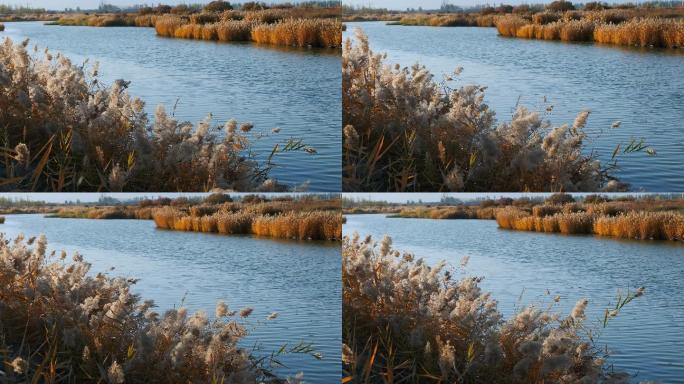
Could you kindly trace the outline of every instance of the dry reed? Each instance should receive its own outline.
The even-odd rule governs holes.
[[[185,308],[171,309],[160,315],[153,311],[154,303],[150,300],[143,301],[133,290],[134,279],[90,274],[90,265],[77,253],[73,255],[73,262],[65,260],[65,251],[58,257],[47,252],[47,242],[44,236],[25,240],[21,235],[12,241],[0,234],[0,264],[7,267],[0,268],[0,347],[3,362],[2,383],[75,383],[96,382],[117,384],[154,382],[173,383],[252,383],[256,382],[281,383],[286,382],[272,374],[269,359],[261,359],[241,345],[251,326],[245,319],[249,311],[231,312],[223,302],[216,305],[216,318],[210,319],[204,311],[190,315]]]
[[[252,141],[263,137],[257,131],[250,133],[252,126],[245,123],[240,130],[236,121],[231,120],[221,127],[212,122],[210,115],[196,125],[176,120],[159,105],[152,120],[146,112],[144,101],[130,96],[127,91],[128,83],[119,79],[110,86],[102,85],[97,76],[97,65],[89,68],[75,65],[65,56],[47,51],[42,54],[30,54],[27,48],[28,41],[16,45],[7,38],[0,47],[0,118],[4,131],[0,176],[3,180],[2,190],[23,191],[171,191],[224,189],[229,190],[274,191],[287,189],[268,176],[274,164],[273,155],[259,161]],[[275,144],[272,154],[276,156],[285,151],[307,151],[307,146],[294,138],[284,143]]]
[[[498,310],[496,301],[479,287],[480,279],[467,277],[459,281],[445,267],[445,262],[430,267],[421,259],[416,260],[414,255],[393,250],[389,236],[377,243],[371,238],[362,239],[356,234],[351,238],[345,237],[342,250],[343,308],[343,382],[366,383],[409,383],[429,381],[444,383],[464,382],[519,383],[619,382],[630,376],[614,371],[604,364],[603,354],[583,337],[586,327],[584,323],[587,300],[579,300],[568,317],[530,306],[523,308],[506,321]],[[643,294],[641,289],[631,294],[620,304],[629,302]]]
[[[252,41],[257,43],[287,46],[332,48],[341,46],[341,22],[335,20],[321,19],[298,19],[290,18],[271,23],[258,22],[250,19],[238,20],[230,19],[206,24],[189,22],[182,17],[174,16],[163,16],[156,21],[155,28],[158,35],[170,37],[196,39],[224,41]]]
[[[684,48],[684,19],[673,19],[653,17],[643,18],[629,18],[612,13],[602,13],[592,16],[586,16],[579,19],[562,19],[543,14],[536,14],[533,23],[519,16],[511,15],[500,18],[496,24],[498,32],[502,36],[536,39],[570,41],[582,41],[629,46],[665,48]]]
[[[417,64],[409,68],[387,65],[384,56],[371,51],[367,36],[357,28],[355,43],[349,38],[343,49],[342,103],[343,131],[343,190],[348,191],[454,191],[572,191],[623,190],[629,187],[615,179],[613,164],[602,166],[597,157],[597,151],[589,151],[586,143],[590,138],[584,130],[589,116],[589,111],[580,112],[572,124],[553,126],[542,120],[541,115],[519,105],[509,121],[497,122],[495,114],[485,102],[485,88],[474,84],[452,89],[449,82],[438,83],[426,67]],[[616,157],[624,154],[616,150]]]
[[[550,232],[557,232],[565,234],[593,234],[627,239],[650,240],[684,240],[684,214],[673,211],[639,211],[631,210],[608,203],[603,203],[582,207],[583,211],[572,203],[564,207],[550,207],[538,206],[533,208],[533,215],[529,215],[525,212],[515,208],[506,208],[499,211],[496,216],[497,225],[503,229],[511,229],[525,231]]]
[[[307,240],[341,240],[342,220],[341,212],[333,211],[290,212],[268,215],[247,211],[233,212],[219,212],[211,215],[201,216],[195,216],[187,215],[173,208],[163,208],[155,211],[152,216],[157,227],[161,229],[170,229],[182,231],[209,232],[224,234],[250,234],[261,236],[286,239]]]
[[[684,240],[684,215],[671,212],[629,212],[615,216],[604,216],[595,220],[593,227],[593,231],[598,235],[629,239],[650,240]]]

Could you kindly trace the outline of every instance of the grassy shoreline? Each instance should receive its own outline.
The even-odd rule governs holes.
[[[212,233],[227,235],[251,235],[274,238],[300,240],[340,241],[342,237],[342,217],[340,199],[302,199],[258,200],[254,202],[212,201],[228,195],[216,194],[202,201],[191,203],[175,203],[171,201],[153,205],[147,203],[135,206],[120,206],[68,207],[43,211],[47,218],[91,219],[102,220],[130,219],[135,220],[153,220],[158,229]]]
[[[600,199],[596,201],[562,201],[568,197],[553,197],[543,203],[516,203],[510,201],[500,204],[489,202],[479,206],[444,206],[440,205],[430,206],[382,208],[366,207],[356,211],[360,213],[386,213],[388,218],[411,218],[445,220],[495,220],[499,228],[513,230],[568,234],[583,234],[624,239],[668,241],[684,241],[684,201],[678,199],[670,200],[625,200],[616,200]],[[346,207],[345,214],[355,214],[355,209]],[[554,196],[570,196],[561,194]]]
[[[344,21],[385,21],[390,25],[446,27],[495,27],[500,36],[507,37],[574,42],[590,42],[609,45],[671,49],[684,49],[684,7],[636,7],[620,6],[613,8],[601,4],[595,8],[576,9],[570,2],[556,1],[544,8],[531,9],[525,6],[487,10],[478,12],[448,13],[402,13],[359,15],[345,15]]]
[[[198,13],[106,14],[88,14],[66,15],[48,25],[67,26],[115,27],[153,27],[158,36],[166,37],[227,42],[250,42],[261,44],[297,47],[330,48],[340,48],[342,41],[342,24],[339,18],[342,11],[338,8],[294,8],[248,10],[203,11]]]

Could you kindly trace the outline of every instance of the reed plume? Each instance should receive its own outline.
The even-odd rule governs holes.
[[[572,125],[551,126],[540,118],[540,114],[519,105],[510,122],[497,122],[494,113],[485,102],[485,88],[474,85],[453,89],[446,83],[437,83],[426,67],[417,64],[409,68],[386,65],[384,56],[371,51],[367,36],[358,28],[355,43],[349,38],[343,49],[343,189],[348,191],[568,191],[623,190],[629,188],[612,174],[612,166],[602,166],[595,151],[589,151],[585,143],[589,138],[585,130],[589,111],[580,112]]]
[[[22,235],[11,241],[0,234],[0,264],[7,267],[0,268],[0,332],[0,350],[3,356],[3,382],[13,383],[34,382],[58,383],[95,382],[111,383],[138,382],[199,382],[252,383],[257,382],[280,383],[287,382],[275,376],[266,360],[256,357],[251,350],[242,346],[243,340],[249,333],[249,323],[221,302],[216,306],[216,318],[210,319],[204,311],[189,315],[185,308],[171,309],[161,314],[155,312],[153,300],[143,300],[133,292],[134,279],[90,273],[90,265],[77,253],[73,255],[73,261],[66,261],[65,251],[59,256],[47,252],[47,239],[43,236],[26,240]]]
[[[427,376],[439,382],[517,382],[522,383],[545,382],[589,382],[619,381],[630,375],[614,371],[604,364],[603,354],[584,339],[587,300],[579,300],[569,315],[563,316],[531,306],[523,308],[506,320],[498,310],[497,302],[479,287],[480,278],[467,277],[457,281],[443,263],[431,266],[409,253],[403,253],[393,248],[391,238],[387,237],[378,242],[369,237],[362,239],[356,234],[344,238],[342,252],[343,305],[343,382],[382,382],[420,382]],[[630,301],[643,293],[638,289],[628,297]]]
[[[275,165],[274,158],[284,151],[306,151],[305,145],[292,145],[293,139],[273,147],[273,155],[262,161],[257,160],[253,141],[260,137],[259,133],[239,129],[236,121],[230,120],[223,126],[216,126],[209,116],[196,125],[178,121],[168,114],[163,106],[159,106],[151,120],[147,115],[143,101],[127,94],[128,83],[120,79],[108,87],[99,81],[97,66],[90,68],[75,65],[63,54],[28,54],[27,41],[17,44],[6,38],[0,46],[0,119],[5,130],[0,176],[4,179],[3,190],[22,191],[169,191],[225,189],[259,191],[281,191],[287,188],[269,177],[270,169]]]

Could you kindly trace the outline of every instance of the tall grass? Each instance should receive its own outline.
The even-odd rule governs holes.
[[[69,207],[67,208],[59,208],[55,213],[51,213],[46,217],[57,218],[68,218],[91,219],[127,219],[148,220],[152,219],[153,208],[110,207]]]
[[[236,212],[222,211],[209,215],[201,216],[190,215],[173,208],[164,208],[153,211],[152,217],[157,227],[161,229],[169,229],[183,231],[206,232],[224,234],[253,234],[259,236],[287,239],[306,240],[341,240],[342,222],[342,216],[340,211],[316,211],[302,212],[290,211],[271,214],[264,214],[246,210]]]
[[[557,232],[565,234],[592,234],[627,239],[684,241],[684,214],[672,211],[626,211],[609,209],[604,203],[594,208],[590,208],[585,211],[573,212],[559,210],[555,213],[549,211],[547,215],[531,215],[519,209],[511,207],[497,211],[496,220],[499,228],[526,231],[549,232]]]
[[[126,82],[120,80],[109,86],[102,85],[97,76],[97,66],[90,68],[75,65],[65,56],[48,52],[33,55],[27,51],[27,42],[16,45],[8,38],[0,46],[0,132],[4,140],[0,157],[0,176],[3,180],[2,189],[18,191],[204,191],[213,189],[246,190],[284,190],[284,186],[269,178],[274,156],[281,152],[306,150],[306,145],[293,139],[275,146],[271,156],[259,162],[252,142],[263,135],[252,131],[252,124],[239,125],[233,119],[221,127],[214,124],[209,116],[197,125],[178,121],[167,114],[162,105],[157,108],[153,119],[149,119],[142,100],[129,96]]]
[[[469,27],[478,26],[482,27],[489,26],[493,26],[496,16],[485,16],[464,14],[448,15],[422,15],[403,16],[398,22],[392,23],[397,25],[418,26],[452,27]]]
[[[432,266],[410,254],[393,249],[388,237],[377,243],[370,238],[360,239],[356,233],[352,238],[345,237],[342,252],[343,304],[343,382],[366,383],[430,382],[453,383],[532,383],[609,382],[626,377],[624,373],[613,372],[604,362],[604,355],[586,338],[585,311],[588,301],[580,299],[567,317],[528,305],[506,320],[498,310],[496,301],[479,287],[480,278],[455,279],[442,263]],[[640,290],[629,295],[629,301],[643,294]]]
[[[452,89],[449,82],[439,84],[425,67],[418,65],[407,68],[385,64],[384,56],[371,52],[367,36],[359,29],[356,33],[356,42],[346,41],[343,52],[343,188],[347,191],[589,191],[627,189],[613,176],[614,165],[601,166],[596,151],[589,151],[586,144],[589,138],[584,130],[589,116],[589,111],[582,111],[571,125],[549,126],[538,113],[519,106],[509,122],[497,122],[494,113],[485,102],[484,87],[473,85]],[[628,153],[617,148],[614,156]]]
[[[69,15],[60,17],[57,21],[50,23],[50,25],[71,26],[111,27],[138,26],[147,26],[150,24],[144,22],[150,20],[146,17],[139,20],[137,16],[124,14],[115,14],[93,15],[78,14],[76,15]],[[140,22],[141,25],[137,24]]]
[[[290,18],[277,21],[273,23],[259,22],[252,19],[234,20],[230,19],[212,23],[203,24],[190,22],[178,16],[163,16],[156,21],[155,27],[157,34],[161,36],[194,39],[225,41],[252,41],[258,43],[287,46],[308,47],[341,47],[341,33],[342,29],[341,22],[329,19],[301,19]]]
[[[680,20],[649,18],[643,19],[635,19],[619,24],[602,24],[596,27],[593,36],[595,41],[601,43],[645,47],[684,48],[684,20]]]
[[[622,238],[646,240],[684,240],[684,199],[663,199],[646,196],[637,199],[627,196],[620,196],[615,200],[602,196],[590,196],[578,202],[569,194],[555,194],[542,201],[530,202],[524,205],[512,199],[486,200],[477,205],[435,206],[406,206],[376,207],[372,206],[347,208],[347,213],[356,213],[357,208],[362,213],[385,213],[394,218],[455,219],[473,219],[496,220],[499,227],[503,229],[570,234],[592,234]]]
[[[684,48],[684,19],[673,19],[652,17],[648,18],[632,18],[628,19],[612,14],[601,13],[592,17],[587,17],[579,19],[562,19],[557,15],[553,17],[537,13],[532,21],[514,15],[503,17],[497,20],[496,25],[498,31],[501,36],[548,40],[575,41],[585,41],[628,46],[670,48]]]
[[[605,216],[599,217],[594,221],[593,230],[597,235],[608,236],[620,238],[648,240],[648,239],[661,240],[684,240],[684,215],[671,212],[630,212],[614,216]]]
[[[330,20],[298,19],[286,19],[273,24],[258,24],[253,28],[251,37],[254,42],[278,45],[306,47],[306,46],[319,47],[340,47],[342,42],[342,27],[341,22]]]
[[[73,255],[73,262],[65,260],[65,251],[58,257],[48,253],[46,237],[26,240],[20,236],[11,242],[0,234],[0,264],[8,267],[0,268],[0,348],[2,356],[2,382],[65,383],[98,382],[111,383],[162,382],[166,383],[195,382],[213,383],[284,382],[270,372],[269,359],[261,359],[239,344],[249,333],[250,325],[245,321],[249,311],[240,311],[239,315],[222,303],[217,304],[215,318],[210,320],[204,311],[189,315],[185,308],[171,309],[160,315],[153,310],[154,304],[151,300],[144,301],[131,291],[135,280],[90,273],[90,265],[78,254]]]

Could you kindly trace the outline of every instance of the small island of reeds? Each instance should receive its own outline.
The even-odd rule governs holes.
[[[442,220],[465,219],[495,220],[500,228],[513,230],[568,234],[588,234],[623,239],[684,241],[684,200],[680,197],[670,197],[666,195],[619,196],[601,195],[573,196],[569,194],[554,194],[547,198],[532,200],[528,198],[513,199],[509,198],[501,198],[497,200],[486,199],[470,205],[456,204],[457,205],[439,204],[411,206],[392,205],[374,206],[369,202],[360,207],[349,201],[345,202],[345,214],[370,213],[387,213],[390,218],[417,218]]]
[[[523,4],[515,6],[504,4],[494,7],[488,6],[465,9],[446,6],[434,11],[413,11],[401,12],[363,8],[358,9],[345,7],[345,21],[387,21],[391,25],[445,27],[495,27],[500,36],[534,39],[585,42],[637,47],[664,48],[673,49],[684,48],[684,8],[678,3],[667,3],[648,2],[637,5],[632,3],[612,4],[597,2],[576,5],[569,1],[557,0],[545,5],[535,5]]]
[[[120,26],[153,27],[159,36],[224,42],[241,41],[284,46],[328,48],[340,48],[342,39],[341,9],[338,2],[307,2],[295,5],[285,4],[245,3],[236,8],[227,1],[214,1],[202,7],[182,5],[176,6],[159,5],[155,7],[142,7],[135,13],[118,12],[112,13],[63,15],[53,25],[72,26],[115,27]]]
[[[234,199],[228,194],[216,193],[203,198],[192,199],[181,197],[174,199],[162,198],[154,200],[145,200],[133,205],[64,207],[55,209],[47,217],[56,218],[114,219],[153,220],[157,228],[167,230],[201,232],[228,235],[251,235],[283,239],[340,241],[342,234],[342,224],[341,203],[339,198],[313,195],[307,195],[296,197],[285,196],[271,197],[255,195],[247,195]]]

